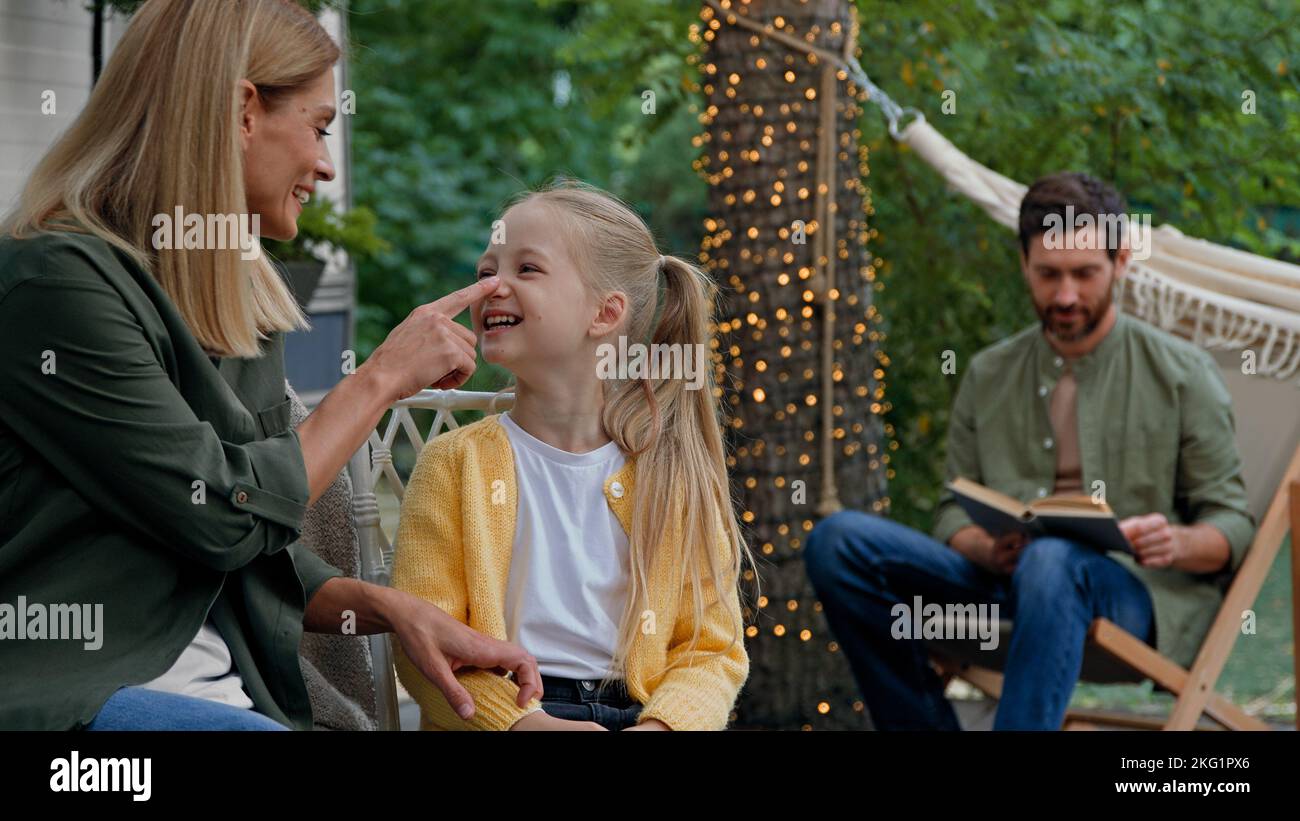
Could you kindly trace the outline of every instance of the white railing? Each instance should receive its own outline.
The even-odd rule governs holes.
[[[392,561],[396,545],[389,540],[383,528],[377,490],[381,481],[386,482],[391,493],[400,502],[404,496],[404,481],[393,464],[393,450],[399,434],[403,434],[417,456],[427,442],[444,431],[458,428],[455,411],[480,411],[495,413],[508,410],[513,402],[513,394],[444,390],[426,390],[392,405],[388,421],[381,430],[372,431],[368,441],[351,458],[350,467],[353,489],[353,507],[360,548],[360,573],[363,580],[385,586],[390,585]],[[370,638],[380,729],[399,730],[396,679],[388,634],[378,634]],[[422,437],[413,415],[414,411],[433,411],[435,415],[427,437]]]

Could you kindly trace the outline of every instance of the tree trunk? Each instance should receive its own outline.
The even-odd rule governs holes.
[[[882,416],[884,355],[878,351],[874,305],[875,261],[864,244],[869,237],[865,149],[858,146],[859,91],[843,75],[822,76],[828,64],[770,36],[728,22],[727,15],[743,17],[842,56],[857,32],[847,0],[754,0],[717,13],[706,3],[695,36],[705,43],[700,60],[706,105],[698,170],[709,180],[711,213],[701,259],[720,286],[720,323],[715,360],[729,417],[730,469],[742,519],[758,562],[762,596],[748,615],[751,675],[737,709],[735,727],[796,728],[861,728],[866,718],[846,660],[829,630],[804,569],[802,550],[814,522],[837,507],[879,512],[887,510],[888,450]],[[830,97],[834,142],[822,149],[819,119]],[[826,225],[818,224],[819,181],[825,183],[823,212],[831,215]],[[820,252],[833,227],[830,253]],[[819,166],[819,147],[828,160]]]

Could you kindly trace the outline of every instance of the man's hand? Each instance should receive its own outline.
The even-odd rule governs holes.
[[[1179,528],[1170,525],[1166,517],[1160,512],[1126,518],[1119,522],[1120,530],[1135,550],[1141,565],[1156,568],[1168,567],[1186,558],[1187,548]]]
[[[1023,533],[1007,533],[996,539],[981,527],[976,525],[969,525],[957,531],[949,541],[950,546],[976,564],[997,575],[1011,575],[1014,571],[1027,540]]]
[[[1120,520],[1119,527],[1137,553],[1141,566],[1156,568],[1172,568],[1195,574],[1217,573],[1229,566],[1232,554],[1227,537],[1213,524],[1171,525],[1163,514],[1154,513]]]
[[[510,727],[510,731],[607,731],[606,728],[595,722],[566,720],[549,715],[543,710],[537,710],[523,717]]]

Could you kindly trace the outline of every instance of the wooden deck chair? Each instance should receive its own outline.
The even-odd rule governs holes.
[[[1164,719],[1101,711],[1069,710],[1062,729],[1095,729],[1106,726],[1142,729],[1269,729],[1265,723],[1249,715],[1214,690],[1240,632],[1243,612],[1251,608],[1288,534],[1300,527],[1300,415],[1295,414],[1296,388],[1292,385],[1240,374],[1240,361],[1231,354],[1216,354],[1225,381],[1234,399],[1238,445],[1243,461],[1243,472],[1258,526],[1253,544],[1227,589],[1224,600],[1190,670],[1181,667],[1107,619],[1096,619],[1090,628],[1080,680],[1095,683],[1137,683],[1148,679],[1177,697],[1172,712]],[[1002,619],[999,650],[981,651],[977,640],[929,642],[935,665],[946,679],[957,676],[994,699],[1000,697],[1005,648],[1009,643],[1010,625]],[[1294,536],[1291,540],[1292,619],[1297,683],[1300,679],[1300,550]],[[967,627],[966,635],[979,635],[978,628]]]
[[[368,441],[351,457],[350,470],[353,481],[353,503],[360,548],[360,571],[362,580],[385,586],[390,585],[392,561],[396,545],[389,541],[383,527],[377,492],[380,481],[385,481],[398,502],[404,497],[404,480],[393,464],[393,449],[401,433],[417,454],[438,433],[459,427],[453,412],[475,410],[495,413],[509,409],[513,402],[513,394],[426,390],[394,404],[381,430],[372,431]],[[380,730],[400,730],[398,686],[388,634],[379,634],[370,638]],[[413,415],[414,411],[434,411],[434,417],[427,437],[422,437]]]

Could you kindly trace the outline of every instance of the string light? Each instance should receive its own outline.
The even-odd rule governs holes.
[[[736,446],[726,463],[743,488],[742,500],[771,488],[790,493],[797,478],[813,503],[823,438],[836,442],[832,454],[844,465],[855,459],[863,472],[893,478],[888,455],[898,449],[894,428],[882,418],[890,409],[884,378],[891,361],[879,346],[886,340],[872,295],[884,289],[878,274],[884,262],[868,249],[877,232],[868,224],[874,213],[869,186],[869,150],[854,127],[867,96],[839,70],[837,94],[818,88],[824,68],[817,55],[737,27],[738,18],[750,15],[747,2],[721,0],[722,14],[706,3],[688,36],[699,49],[689,62],[697,68],[706,104],[696,110],[702,130],[691,142],[700,152],[692,167],[716,192],[712,200],[730,212],[740,204],[745,224],[733,224],[737,216],[714,214],[704,219],[699,261],[733,296],[724,302],[732,314],[719,318],[710,347],[718,394],[725,397]],[[849,24],[803,25],[797,17],[775,17],[763,27],[833,51],[859,39],[856,12]],[[790,557],[813,526],[806,507],[785,521],[760,521],[754,526],[762,556]],[[744,634],[756,642],[796,637],[813,652],[839,653],[834,640],[813,641],[814,628],[773,624],[769,631],[750,623]],[[834,176],[820,177],[821,128],[799,123],[806,106],[834,105],[837,125],[825,161],[834,165]],[[837,395],[824,396],[821,380],[821,317],[835,311],[829,378]],[[805,607],[786,590],[781,599],[789,619],[823,612],[820,601]],[[746,37],[751,51],[740,54],[715,49],[725,21],[729,37]],[[824,197],[835,242],[824,242],[811,205]],[[793,401],[773,401],[775,387],[794,380],[804,388]],[[739,92],[761,88],[784,95],[780,100],[736,101]],[[825,288],[820,272],[833,258],[838,273],[836,288]],[[823,697],[809,704],[816,718],[830,715],[833,701]],[[774,456],[782,466],[798,465],[794,475],[767,475]],[[874,513],[888,513],[890,502],[887,492],[869,504]],[[775,350],[761,343],[770,329],[783,341]],[[760,280],[750,272],[780,268],[771,280]],[[801,242],[793,242],[794,218],[803,219]],[[869,357],[870,366],[856,384],[862,357]],[[845,202],[862,203],[849,214],[839,213]],[[827,403],[835,425],[822,428]],[[748,508],[740,518],[752,526],[757,517]],[[767,441],[775,432],[792,433],[796,436]],[[762,596],[756,607],[765,611],[770,601]],[[767,85],[753,83],[758,74],[770,79]],[[853,713],[863,712],[861,701],[852,702]],[[833,192],[823,179],[836,180]]]

